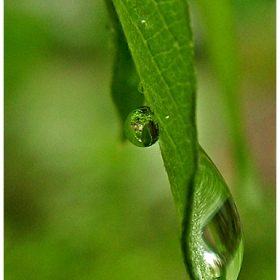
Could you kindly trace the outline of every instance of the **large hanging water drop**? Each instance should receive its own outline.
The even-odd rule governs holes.
[[[243,255],[243,240],[241,224],[238,212],[232,196],[224,180],[214,164],[206,154],[202,148],[199,148],[198,167],[198,172],[196,178],[193,200],[193,206],[195,213],[187,226],[189,229],[186,237],[188,241],[188,245],[187,250],[190,261],[188,265],[194,280],[210,280],[214,279],[225,280],[236,280],[240,271]],[[194,250],[188,248],[196,248]]]
[[[129,114],[126,119],[125,124],[125,129],[124,129],[126,136],[130,142],[137,146],[142,147],[147,147],[152,145],[158,140],[159,134],[158,124],[155,123],[154,119],[154,115],[148,106],[143,106],[136,109]]]
[[[212,275],[212,279],[229,280],[236,280],[242,263],[243,251],[243,246],[241,225],[238,213],[232,197],[230,197],[220,205],[222,206],[217,209],[210,221],[207,221],[205,226],[203,229],[204,257],[209,266]]]

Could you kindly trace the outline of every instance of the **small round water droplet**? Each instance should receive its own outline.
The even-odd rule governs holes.
[[[145,106],[138,108],[130,113],[126,119],[125,124],[125,133],[130,142],[135,145],[141,147],[147,147],[152,145],[158,140],[159,134],[158,124],[155,123],[153,114],[149,107]]]
[[[138,91],[143,94],[144,92],[144,88],[142,83],[140,82],[138,86]]]
[[[168,115],[164,118],[169,119],[170,116]]]
[[[141,21],[142,24],[146,24],[146,19],[144,18],[142,18]]]

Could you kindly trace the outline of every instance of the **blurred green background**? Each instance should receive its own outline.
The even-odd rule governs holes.
[[[163,166],[158,145],[144,149],[120,142],[120,123],[110,95],[110,86],[114,48],[111,37],[111,27],[103,0],[48,1],[38,0],[5,0],[5,30],[4,28],[5,72],[4,80],[5,100],[4,132],[5,172],[5,280],[66,279],[80,280],[93,279],[187,279],[179,245],[179,227],[166,173]],[[261,192],[257,187],[263,202],[249,203],[253,198],[242,193],[242,186],[232,190],[239,208],[244,229],[245,249],[244,262],[239,279],[276,279],[275,216],[275,27],[275,2],[267,0],[236,0],[233,5],[237,26],[237,35],[241,67],[242,88],[241,99],[246,135],[260,176]],[[200,142],[215,162],[230,186],[234,176],[230,143],[228,138],[223,105],[215,76],[208,59],[205,38],[201,29],[202,24],[194,9],[193,16],[196,45],[198,81],[198,129]]]

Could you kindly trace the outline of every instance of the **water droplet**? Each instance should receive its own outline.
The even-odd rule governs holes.
[[[142,24],[146,24],[146,19],[144,18],[142,18],[141,21]]]
[[[140,82],[138,86],[138,91],[143,94],[144,92],[144,88],[142,82]]]
[[[168,115],[164,118],[169,119],[170,116]]]
[[[186,247],[189,258],[188,268],[195,279],[202,280],[207,279],[232,280],[236,280],[241,269],[243,254],[243,237],[241,224],[238,212],[231,194],[224,180],[214,164],[201,147],[199,148],[198,165],[194,194],[193,199],[195,213],[192,214],[191,221],[188,225],[190,227],[187,235],[188,247]],[[189,252],[187,248],[196,248],[191,250]]]
[[[238,213],[232,197],[229,197],[215,213],[203,229],[204,258],[209,267],[211,273],[214,279],[220,279],[233,280],[237,279],[242,262],[243,250],[242,234],[241,225]]]
[[[141,147],[147,147],[152,145],[158,140],[159,134],[158,124],[155,123],[153,114],[148,106],[142,106],[131,112],[126,119],[125,124],[125,133],[130,142],[135,145]]]

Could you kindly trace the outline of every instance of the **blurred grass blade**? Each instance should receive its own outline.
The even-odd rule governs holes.
[[[223,97],[224,107],[230,134],[229,138],[231,141],[235,166],[236,189],[241,193],[240,198],[245,197],[244,193],[253,199],[249,200],[259,207],[261,203],[261,192],[259,188],[260,184],[257,171],[254,165],[251,152],[246,137],[244,122],[242,118],[240,88],[240,74],[239,59],[237,45],[237,37],[232,4],[229,0],[216,0],[212,1],[202,0],[196,0],[199,5],[204,22],[207,45],[209,56],[217,76]]]
[[[118,19],[113,5],[111,1],[108,0],[106,1],[109,13],[112,21],[114,36],[115,44],[116,48],[112,82],[111,87],[111,94],[119,115],[121,122],[121,128],[123,129],[123,125],[128,114],[133,110],[138,107],[143,105],[144,101],[144,97],[143,93],[139,92],[138,87],[139,89],[140,80],[137,72],[130,52],[120,23]],[[124,131],[122,130],[122,139],[125,139]]]

